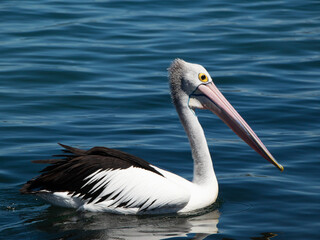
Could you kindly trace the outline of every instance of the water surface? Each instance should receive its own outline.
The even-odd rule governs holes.
[[[0,238],[9,239],[237,239],[319,239],[320,219],[319,175],[320,167],[319,141],[320,137],[319,106],[320,70],[320,4],[316,1],[207,1],[93,1],[31,1],[1,1],[0,6],[1,15],[0,104]],[[151,163],[192,180],[192,160],[187,139],[170,100],[166,69],[176,57],[204,65],[209,71],[218,87],[257,133],[270,151],[285,168],[283,174],[255,153],[211,113],[201,111],[197,113],[206,133],[220,187],[219,200],[205,214],[190,216],[163,216],[143,217],[85,213],[51,206],[39,199],[19,194],[19,189],[24,182],[37,175],[42,166],[31,164],[30,160],[46,158],[60,152],[57,142],[86,149],[95,146],[106,146],[123,150],[143,158]]]

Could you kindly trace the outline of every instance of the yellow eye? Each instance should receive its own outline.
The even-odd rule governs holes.
[[[207,78],[206,74],[202,73],[199,73],[198,77],[200,81],[205,82],[209,81],[208,80],[208,76]]]

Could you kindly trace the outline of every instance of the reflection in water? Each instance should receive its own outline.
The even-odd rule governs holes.
[[[249,239],[256,240],[269,240],[274,237],[278,235],[274,233],[270,233],[266,232],[267,233],[261,233],[262,236],[258,237],[252,237]]]
[[[42,211],[37,216],[30,220],[30,215],[25,222],[41,231],[55,237],[54,239],[62,239],[66,240],[77,239],[85,240],[98,239],[140,239],[144,240],[165,239],[214,239],[231,240],[243,239],[244,236],[228,236],[228,232],[218,233],[217,225],[220,217],[220,212],[215,208],[207,209],[206,213],[201,215],[181,216],[173,215],[151,216],[134,216],[116,215],[104,213],[77,212],[72,209],[66,209],[55,207],[49,207],[46,211]],[[275,233],[265,232],[255,236],[248,236],[244,239],[259,240],[270,240],[278,235]],[[221,236],[210,236],[216,234]]]
[[[146,239],[150,240],[155,239],[168,239],[178,237],[188,237],[188,239],[203,239],[210,235],[217,233],[217,228],[218,220],[220,215],[218,210],[212,210],[208,213],[202,215],[192,216],[133,216],[115,215],[103,213],[80,213],[73,210],[69,210],[50,207],[47,212],[43,213],[35,219],[29,220],[35,227],[42,231],[57,234],[57,239]]]

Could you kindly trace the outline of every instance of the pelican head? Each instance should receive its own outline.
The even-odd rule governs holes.
[[[186,62],[180,59],[175,59],[169,69],[169,75],[172,98],[178,112],[182,109],[187,109],[192,111],[196,108],[203,109],[207,109],[213,112],[244,141],[264,158],[274,165],[280,170],[283,171],[283,166],[278,163],[251,128],[220,92],[213,82],[211,77],[207,71],[203,66]]]

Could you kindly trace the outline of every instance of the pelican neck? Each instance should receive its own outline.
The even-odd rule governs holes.
[[[212,184],[213,181],[216,181],[216,178],[209,149],[203,129],[196,115],[193,110],[189,108],[188,103],[189,99],[185,99],[183,100],[179,99],[175,99],[174,103],[181,122],[184,128],[190,143],[191,150],[194,163],[194,168],[193,183],[200,185],[205,185]]]

